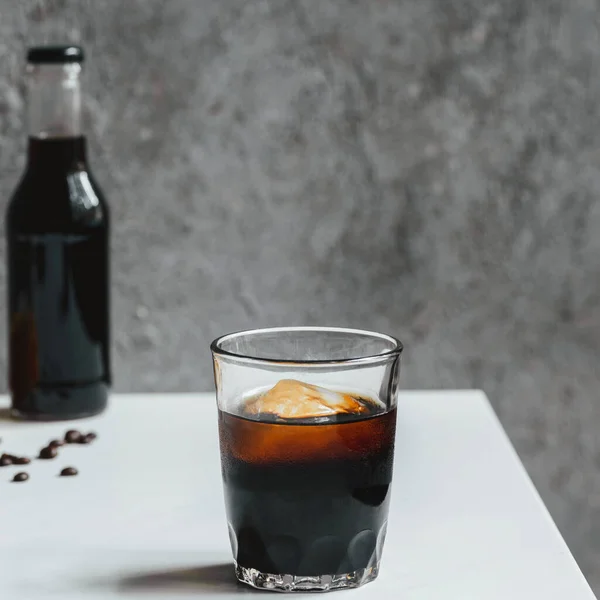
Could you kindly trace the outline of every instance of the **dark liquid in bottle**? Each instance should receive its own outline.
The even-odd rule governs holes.
[[[72,138],[30,139],[28,168],[12,199],[7,212],[6,228],[8,259],[9,379],[13,411],[19,415],[36,419],[74,418],[100,413],[106,406],[110,378],[109,355],[109,299],[108,210],[101,193],[85,166],[85,140],[81,137]]]
[[[373,414],[324,423],[320,420],[261,422],[219,411],[219,424],[223,475],[230,533],[235,559],[239,565],[272,574],[310,575],[343,574],[374,566],[381,553],[386,527],[392,475],[396,410],[384,413],[373,404]]]

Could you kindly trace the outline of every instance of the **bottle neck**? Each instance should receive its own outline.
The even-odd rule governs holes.
[[[27,166],[29,173],[36,177],[44,175],[50,177],[57,176],[61,177],[71,172],[88,170],[87,164],[86,143],[84,136],[55,138],[38,138],[30,136],[28,143]]]
[[[28,157],[29,168],[35,167],[37,172],[44,170],[49,174],[85,168],[86,156],[85,140],[82,133],[81,104],[80,65],[76,63],[69,64],[27,65],[27,122],[29,138]]]
[[[69,64],[27,65],[27,122],[29,137],[40,139],[70,138],[82,136],[81,109],[81,88],[80,81],[81,65],[77,63]]]

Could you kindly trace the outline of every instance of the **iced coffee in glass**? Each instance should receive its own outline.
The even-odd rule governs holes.
[[[396,418],[396,399],[402,344],[391,336],[357,330],[333,328],[280,328],[249,331],[223,336],[212,343],[218,405],[221,458],[229,533],[238,580],[258,588],[277,591],[321,591],[357,587],[378,577],[386,529],[391,488]]]

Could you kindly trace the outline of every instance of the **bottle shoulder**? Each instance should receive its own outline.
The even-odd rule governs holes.
[[[77,170],[65,173],[41,173],[34,170],[29,170],[24,173],[7,206],[5,221],[7,228],[15,230],[36,232],[55,231],[78,231],[109,227],[109,209],[104,194],[89,171],[85,170]]]

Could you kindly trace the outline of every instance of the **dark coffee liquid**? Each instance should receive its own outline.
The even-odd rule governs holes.
[[[231,541],[237,564],[273,574],[311,575],[342,574],[374,566],[381,552],[385,533],[392,475],[396,411],[380,414],[374,404],[372,415],[355,420],[344,419],[337,422],[323,423],[317,420],[261,422],[219,411],[219,424],[223,475]]]
[[[9,205],[6,221],[8,272],[9,379],[13,409],[19,414],[30,418],[49,419],[72,418],[100,413],[105,408],[110,380],[109,355],[109,286],[108,211],[104,198],[85,165],[85,141],[81,136],[76,138],[30,139],[28,168]]]

